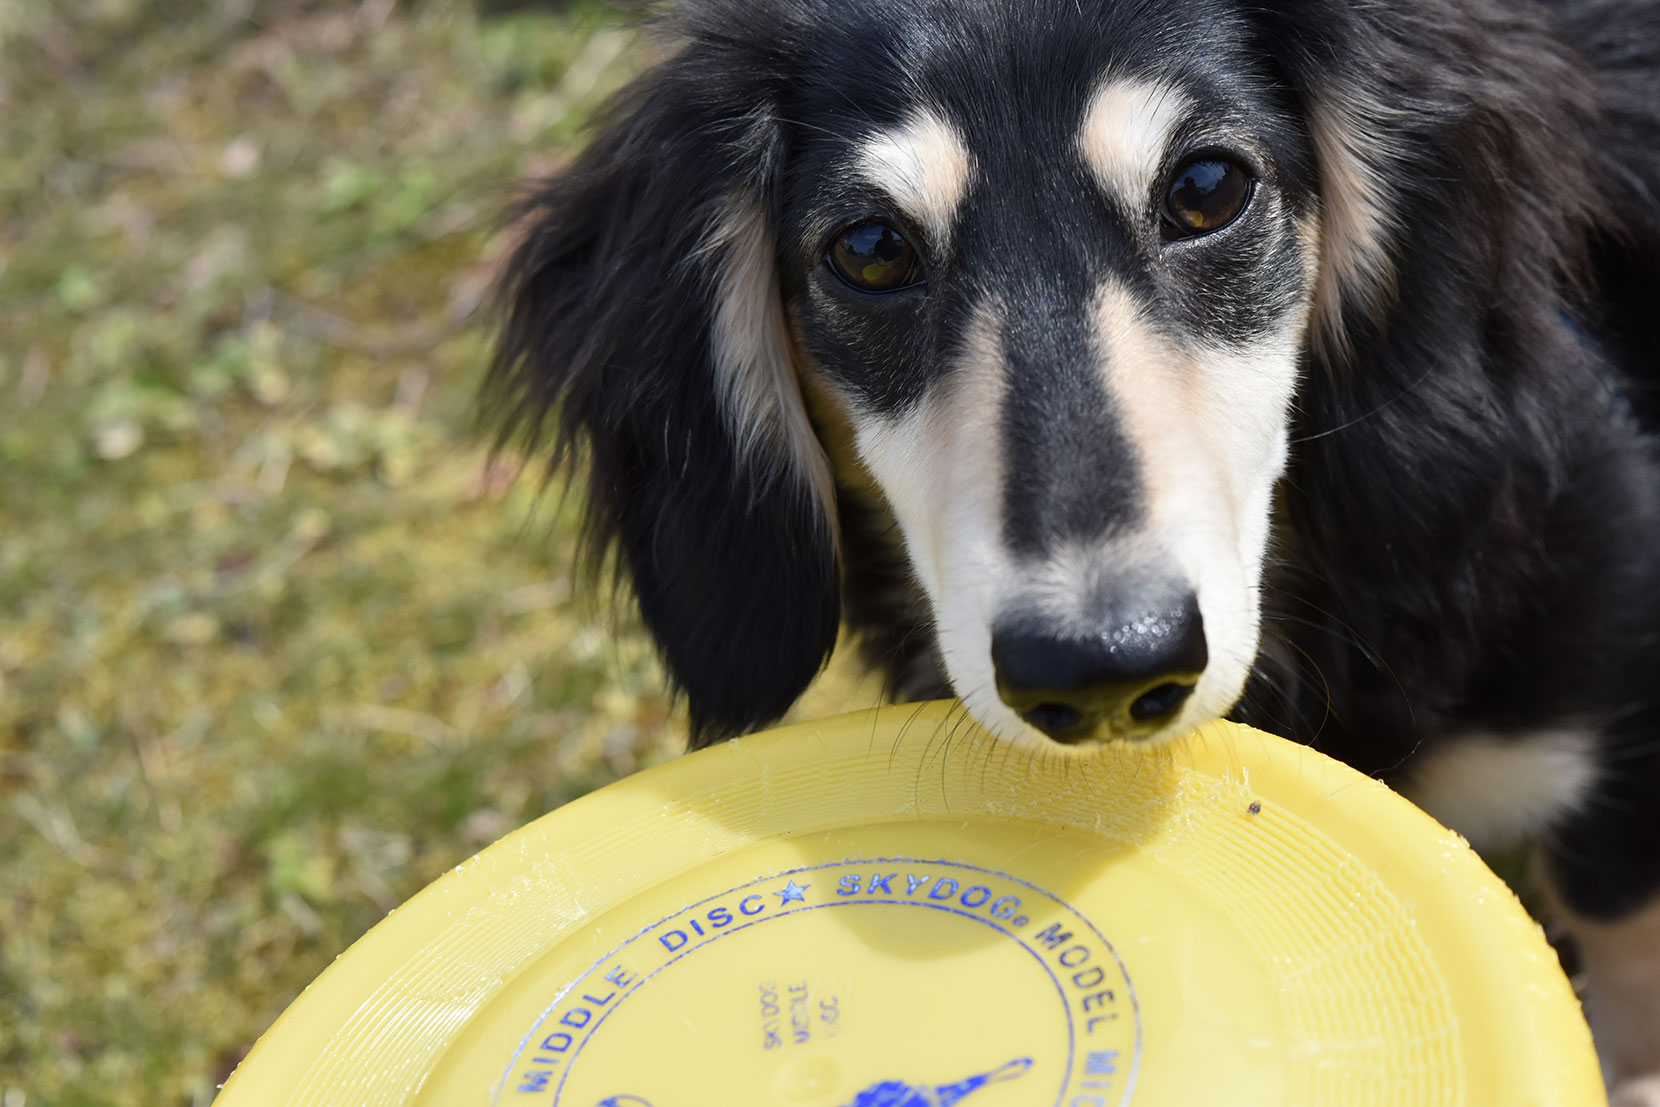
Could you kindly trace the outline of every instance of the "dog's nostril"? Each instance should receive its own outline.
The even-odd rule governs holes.
[[[1148,722],[1159,720],[1175,713],[1193,692],[1195,684],[1172,681],[1158,685],[1135,699],[1129,709],[1130,716],[1137,721]]]
[[[1049,735],[1057,737],[1073,730],[1083,721],[1083,713],[1075,708],[1061,703],[1042,703],[1022,713],[1022,717],[1033,726]]]
[[[1109,616],[1094,633],[1057,632],[1049,625],[1017,614],[993,628],[991,652],[999,697],[1027,723],[1058,741],[1070,743],[1091,739],[1131,738],[1154,733],[1172,721],[1192,695],[1208,660],[1202,620],[1195,596],[1190,593],[1156,606],[1132,608],[1135,616]]]

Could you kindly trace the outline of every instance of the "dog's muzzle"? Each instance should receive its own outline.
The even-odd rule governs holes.
[[[1208,661],[1203,622],[1195,597],[1190,593],[1176,602],[1128,616],[1108,616],[1094,633],[1080,634],[1074,625],[1063,629],[1017,613],[1000,620],[992,634],[992,654],[999,696],[1026,722],[1061,743],[1146,737],[1169,723],[1192,693]]]

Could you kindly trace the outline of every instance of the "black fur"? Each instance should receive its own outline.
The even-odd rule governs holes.
[[[718,252],[705,249],[705,235],[735,195],[752,195],[765,204],[775,171],[761,121],[746,113],[758,96],[748,79],[754,63],[713,42],[692,49],[633,86],[611,112],[614,123],[569,172],[537,193],[521,212],[530,229],[503,278],[506,322],[486,396],[487,410],[502,428],[501,439],[535,446],[550,430],[557,463],[585,450],[588,466],[587,551],[596,564],[614,545],[676,682],[688,695],[694,736],[700,743],[755,728],[781,715],[822,666],[835,643],[839,616],[838,570],[829,527],[794,474],[739,452],[719,412],[709,349]]]
[[[1004,541],[1016,552],[1036,554],[1067,540],[1096,536],[1126,523],[1139,506],[1133,496],[1112,488],[1133,489],[1138,464],[1113,415],[1094,365],[1086,321],[1071,312],[1013,311],[1006,337],[1011,379],[1043,380],[1044,388],[1011,387],[1003,411],[1003,437],[1008,446],[1004,514]]]
[[[1660,891],[1660,399],[1660,6],[1644,0],[1394,0],[1357,6],[1335,0],[976,0],[700,0],[668,15],[680,49],[627,91],[577,165],[537,193],[503,290],[508,322],[488,391],[508,438],[535,443],[548,424],[559,456],[586,448],[591,552],[617,547],[676,684],[688,695],[696,744],[766,723],[784,712],[824,663],[842,615],[903,693],[940,689],[931,630],[880,496],[838,468],[839,545],[806,476],[769,451],[740,451],[722,421],[709,349],[721,253],[706,240],[733,197],[748,197],[777,234],[780,281],[798,334],[815,349],[852,324],[802,295],[816,275],[791,261],[864,212],[857,191],[827,172],[839,140],[896,122],[909,99],[936,97],[1007,145],[986,161],[1018,167],[1023,144],[1069,142],[1090,81],[1106,57],[1143,70],[1182,69],[1221,104],[1249,104],[1289,205],[1318,205],[1324,171],[1303,121],[1339,84],[1367,89],[1392,111],[1365,148],[1394,218],[1386,244],[1394,275],[1381,289],[1344,286],[1340,330],[1311,332],[1264,592],[1265,644],[1238,716],[1314,744],[1383,779],[1398,779],[1416,753],[1463,729],[1512,733],[1571,723],[1600,734],[1603,770],[1592,804],[1546,837],[1552,868],[1571,907],[1614,918]],[[901,295],[883,302],[824,370],[884,411],[911,404],[961,340],[951,286],[939,282],[932,315]],[[1066,396],[1023,394],[1006,411],[1018,435],[1048,433],[1065,405],[1092,431],[1066,471],[1020,473],[1008,488],[1029,516],[1017,539],[1102,525],[1084,492],[1109,486],[1125,461],[1083,386]],[[1134,242],[1084,237],[1087,182],[1063,196],[1013,174],[967,219],[1054,281]],[[1189,324],[1247,336],[1269,320],[1271,293],[1232,280],[1242,261],[1194,256],[1181,280],[1200,290]],[[997,290],[1033,314],[1033,343],[1067,338],[1066,319],[1042,314],[1042,284]],[[998,80],[1055,109],[1054,120],[999,115]],[[1296,258],[1252,262],[1282,274]],[[832,197],[843,223],[819,217]]]
[[[1309,742],[1372,774],[1398,781],[1416,753],[1444,736],[1475,728],[1520,733],[1554,724],[1585,724],[1602,733],[1604,771],[1585,813],[1545,836],[1551,866],[1568,904],[1587,914],[1610,918],[1651,899],[1660,886],[1660,476],[1652,433],[1660,424],[1637,418],[1660,375],[1653,300],[1641,301],[1660,273],[1660,168],[1650,144],[1660,113],[1660,8],[1606,3],[1532,23],[1524,6],[1463,5],[1333,37],[1337,68],[1411,106],[1416,129],[1391,172],[1407,233],[1396,240],[1399,279],[1389,311],[1350,310],[1353,350],[1342,358],[1316,346],[1277,522],[1279,562],[1264,596],[1271,638],[1239,715]],[[1327,4],[1290,14],[1267,47],[1305,88],[1334,58],[1301,58],[1293,45]],[[1555,33],[1617,20],[1621,42],[1582,47]],[[1621,71],[1591,67],[1603,50],[1625,59]]]

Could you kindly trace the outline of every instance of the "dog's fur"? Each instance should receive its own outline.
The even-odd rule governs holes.
[[[1632,1101],[1660,1068],[1660,994],[1596,981],[1660,966],[1660,489],[1660,5],[1650,0],[1252,0],[688,0],[665,15],[674,50],[624,92],[587,153],[534,196],[503,286],[507,322],[488,392],[506,440],[587,454],[590,551],[616,550],[703,744],[777,719],[821,669],[844,620],[903,697],[955,691],[984,724],[1021,742],[1045,740],[998,697],[989,647],[998,619],[1019,618],[1085,635],[1126,601],[1153,610],[1176,588],[1197,596],[1210,658],[1191,695],[1152,738],[1225,714],[1301,739],[1393,784],[1478,841],[1535,833],[1561,915],[1601,950],[1586,963]],[[1158,208],[1175,167],[1204,153],[1238,160],[1256,180],[1243,214],[1213,235],[1167,241]],[[879,295],[854,290],[824,263],[839,230],[873,218],[900,229],[923,257],[923,284]]]

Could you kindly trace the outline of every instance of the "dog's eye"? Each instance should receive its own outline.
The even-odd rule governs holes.
[[[1244,169],[1233,162],[1214,158],[1205,158],[1188,163],[1178,170],[1171,183],[1165,199],[1163,221],[1166,237],[1180,238],[1201,235],[1220,229],[1236,218],[1246,205],[1251,193],[1252,179]]]
[[[832,243],[827,257],[830,267],[843,280],[857,289],[873,292],[888,292],[915,285],[922,280],[922,269],[916,250],[893,227],[877,222],[866,222],[847,228]]]

